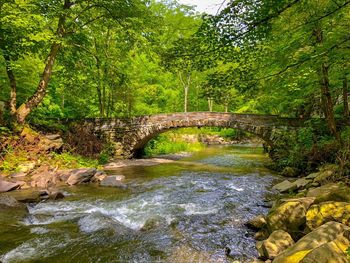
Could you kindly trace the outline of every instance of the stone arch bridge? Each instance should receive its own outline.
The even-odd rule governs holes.
[[[131,158],[137,156],[147,143],[151,139],[157,135],[172,129],[188,127],[213,127],[234,128],[251,133],[262,139],[269,145],[273,145],[275,130],[285,130],[296,129],[303,126],[305,120],[297,118],[285,118],[274,115],[239,114],[233,113],[199,112],[191,112],[189,113],[183,113],[161,114],[143,116],[126,118],[118,118],[104,119],[100,118],[92,119],[86,119],[83,123],[84,127],[89,127],[94,134],[104,137],[115,142],[117,155],[121,158]]]

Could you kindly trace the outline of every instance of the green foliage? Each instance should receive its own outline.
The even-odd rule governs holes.
[[[146,146],[144,150],[145,155],[148,156],[152,156],[164,154],[184,152],[193,152],[201,150],[204,148],[204,145],[198,142],[191,143],[183,141],[184,140],[178,139],[174,139],[170,132],[170,136],[169,134],[162,134],[151,140]]]
[[[85,168],[89,167],[98,168],[99,164],[98,160],[96,160],[88,158],[67,152],[56,154],[58,153],[52,153],[50,163],[52,166],[56,166],[62,169],[67,168]]]

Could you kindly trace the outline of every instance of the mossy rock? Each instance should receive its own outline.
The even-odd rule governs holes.
[[[293,238],[298,238],[302,234],[305,227],[306,221],[306,212],[313,202],[315,198],[299,198],[297,199],[288,199],[277,207],[273,208],[267,216],[267,225],[268,229],[271,233],[276,230],[283,230],[291,234]]]
[[[350,202],[350,188],[344,184],[342,183],[330,183],[317,188],[310,189],[306,195],[308,197],[314,197],[316,198],[314,203],[320,203],[330,201],[346,202]]]
[[[307,212],[306,217],[306,225],[309,230],[313,230],[322,225],[328,222],[333,221],[341,223],[350,226],[350,203],[342,202],[327,202],[313,205],[312,205]]]
[[[302,238],[292,246],[288,248],[274,259],[273,263],[297,263],[301,262],[306,263],[324,263],[335,262],[333,263],[348,262],[343,260],[346,255],[345,250],[347,249],[349,242],[348,234],[350,230],[349,226],[336,222],[328,222]],[[332,260],[329,260],[331,255],[333,256]],[[336,247],[333,247],[335,243]]]

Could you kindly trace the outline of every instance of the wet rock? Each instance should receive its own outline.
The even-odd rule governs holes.
[[[266,219],[264,215],[260,215],[250,220],[246,223],[247,226],[252,229],[259,230],[263,228],[267,224]]]
[[[33,203],[41,201],[42,197],[41,199],[42,194],[40,191],[32,189],[25,189],[27,190],[16,191],[10,192],[9,195],[14,198],[18,201],[22,203]]]
[[[67,180],[67,184],[69,185],[73,185],[90,182],[91,178],[96,174],[96,169],[92,168],[93,169],[78,169],[71,171],[71,173],[68,179]]]
[[[13,197],[6,194],[0,194],[0,209],[9,208],[23,208],[24,206]]]
[[[282,176],[289,177],[297,177],[299,174],[299,170],[295,168],[291,167],[285,167],[281,173]]]
[[[124,188],[127,186],[122,182],[125,178],[126,177],[122,175],[118,175],[116,176],[108,176],[103,179],[100,183],[101,186],[114,187],[119,187]]]
[[[91,180],[93,182],[100,182],[106,178],[107,176],[107,174],[103,171],[97,171]]]
[[[346,250],[348,246],[348,234],[350,230],[348,226],[335,222],[328,222],[302,238],[292,246],[276,257],[273,262],[275,263],[298,262],[302,262],[306,263],[313,262],[321,263],[336,262],[347,262],[345,261],[337,261],[337,258],[332,258],[332,260],[328,261],[329,257],[320,252],[321,249],[324,252],[328,250],[329,255],[340,252],[340,251],[332,246],[336,243],[338,248],[342,247]],[[344,255],[340,255],[340,258],[344,258]],[[326,246],[322,246],[328,243],[330,244]]]
[[[330,221],[338,222],[346,225],[350,226],[350,203],[342,202],[327,202],[313,205],[312,205],[307,212],[306,217],[306,224],[309,230],[313,230],[322,225]]]
[[[283,230],[291,234],[295,238],[301,233],[305,226],[306,220],[306,213],[308,209],[314,201],[314,198],[299,198],[297,199],[293,199],[281,200],[285,202],[280,205],[272,209],[267,216],[267,226],[270,232],[270,233],[276,230]]]
[[[217,263],[217,260],[211,259],[209,254],[207,252],[198,250],[191,247],[189,246],[183,245],[176,248],[174,249],[168,260],[168,262],[177,263],[194,262]]]
[[[49,194],[49,199],[53,200],[57,200],[62,199],[66,196],[63,193],[63,192],[56,190],[52,191],[50,191]]]
[[[0,193],[4,192],[8,192],[16,189],[20,187],[21,185],[21,183],[16,182],[12,182],[4,180],[0,178]]]
[[[282,193],[295,191],[297,188],[296,184],[289,182],[291,181],[286,180],[282,182],[272,187],[274,188],[271,189],[276,190]]]
[[[128,228],[118,221],[111,218],[101,213],[96,212],[89,215],[83,217],[79,219],[78,223],[81,231],[87,233],[91,233],[103,230],[108,231],[110,231],[117,235],[125,235],[129,234],[133,231],[132,230]]]
[[[327,184],[317,188],[311,189],[308,192],[306,196],[309,197],[315,197],[315,203],[327,202],[328,201],[350,202],[350,188],[344,184],[342,183],[330,183],[332,184]]]
[[[294,245],[294,241],[288,233],[282,230],[277,230],[272,233],[267,240],[257,242],[257,248],[259,255],[260,258],[265,259],[273,259],[278,255],[288,248]]]
[[[167,227],[168,223],[167,225],[166,219],[160,216],[155,216],[153,217],[148,219],[140,230],[141,231],[151,231],[155,229]]]

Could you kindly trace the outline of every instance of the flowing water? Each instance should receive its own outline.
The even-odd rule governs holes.
[[[248,219],[267,211],[263,201],[265,196],[271,194],[269,189],[276,176],[262,165],[268,161],[261,148],[242,146],[232,147],[211,147],[185,160],[149,167],[128,167],[112,173],[126,175],[126,188],[116,188],[100,187],[92,185],[80,186],[64,189],[69,196],[62,200],[27,205],[30,213],[16,212],[0,213],[0,262],[7,262],[173,262],[185,263],[190,262],[245,262],[256,256],[254,234],[243,225]],[[226,256],[225,247],[231,248],[230,256]]]

